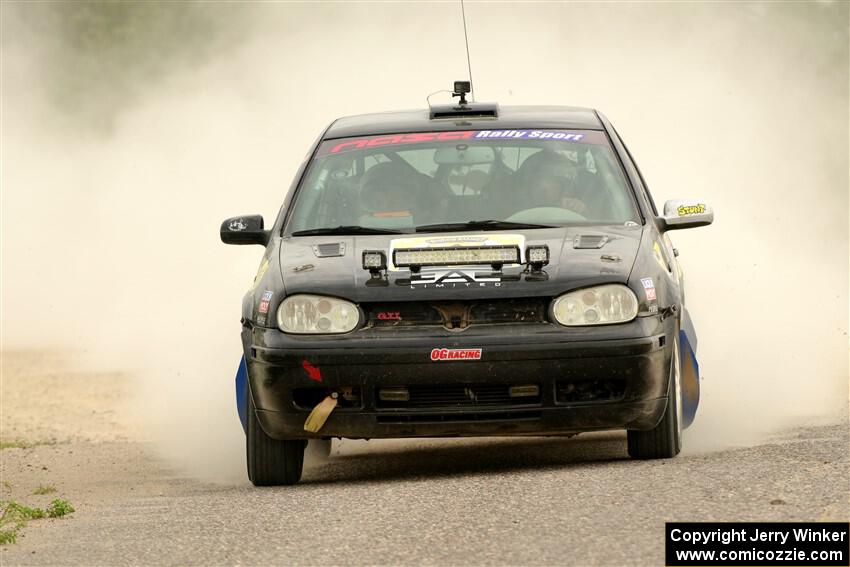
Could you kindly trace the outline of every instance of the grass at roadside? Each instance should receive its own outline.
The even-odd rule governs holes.
[[[49,506],[43,509],[30,507],[14,501],[0,501],[0,508],[2,512],[0,516],[0,545],[15,543],[19,530],[26,526],[28,521],[46,518],[61,518],[75,511],[74,507],[66,500],[57,498],[53,500]]]
[[[48,446],[57,444],[57,441],[53,440],[43,441],[31,441],[16,440],[12,441],[0,440],[0,450],[14,448],[27,449],[39,446]]]

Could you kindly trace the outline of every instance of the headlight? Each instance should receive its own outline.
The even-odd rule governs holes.
[[[553,308],[554,317],[561,325],[570,326],[598,325],[627,322],[635,318],[638,308],[638,301],[634,293],[627,286],[619,284],[607,284],[566,293],[555,300]]]
[[[277,312],[277,320],[278,326],[283,332],[302,334],[321,334],[344,333],[351,331],[356,327],[359,321],[359,309],[352,303],[344,300],[328,297],[304,294],[287,297],[280,305]]]

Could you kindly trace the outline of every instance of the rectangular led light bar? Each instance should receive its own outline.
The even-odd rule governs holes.
[[[490,264],[520,264],[520,251],[518,246],[490,246],[488,247],[461,247],[439,248],[397,249],[393,251],[393,262],[396,267],[408,267]]]

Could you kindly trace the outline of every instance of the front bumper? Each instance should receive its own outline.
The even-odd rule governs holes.
[[[274,329],[246,328],[243,333],[250,386],[261,428],[270,436],[277,439],[323,437],[370,438],[509,435],[552,435],[604,429],[650,429],[658,423],[666,406],[673,326],[657,317],[641,317],[627,324],[569,329],[549,324],[496,325],[471,327],[459,333],[439,329],[367,330],[336,337],[288,336]],[[355,391],[357,395],[340,403],[317,436],[304,431],[303,425],[312,406],[332,391]],[[480,360],[431,361],[430,353],[433,348],[482,349]],[[379,393],[383,388],[410,389],[411,401],[396,403],[381,400]],[[504,395],[510,386],[538,385],[537,397],[514,398]]]

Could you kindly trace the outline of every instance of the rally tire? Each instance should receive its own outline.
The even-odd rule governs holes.
[[[296,484],[301,478],[306,440],[277,440],[270,437],[262,430],[257,418],[252,396],[249,391],[248,400],[246,447],[248,477],[255,486],[267,486],[290,485]]]
[[[675,457],[680,451],[682,446],[682,422],[681,377],[678,339],[674,340],[668,389],[668,400],[662,420],[652,429],[647,431],[635,431],[629,430],[627,434],[628,454],[634,459],[658,459]]]

